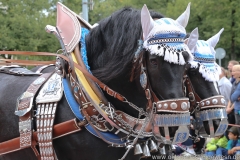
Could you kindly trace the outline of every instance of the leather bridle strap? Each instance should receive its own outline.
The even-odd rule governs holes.
[[[190,109],[192,112],[201,100],[202,100],[199,96],[195,91],[190,80],[188,76],[186,74],[185,80],[185,84],[186,88],[188,91],[188,95],[190,103]]]

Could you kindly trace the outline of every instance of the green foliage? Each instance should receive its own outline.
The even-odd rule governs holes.
[[[240,13],[238,8],[240,7],[238,0],[217,0],[219,1],[214,0],[210,1],[202,0],[194,0],[191,4],[191,10],[189,22],[187,27],[187,31],[190,32],[198,26],[200,39],[206,40],[210,38],[217,33],[218,33],[221,28],[224,28],[224,32],[221,35],[219,42],[215,48],[219,48],[220,47],[225,49],[227,54],[223,61],[224,67],[226,67],[227,63],[230,59],[240,60],[239,58],[240,52],[239,54],[240,45],[239,47],[240,37],[240,32],[239,34],[240,27],[239,16],[240,18]],[[176,18],[180,15],[174,12],[183,11],[189,1],[187,0],[173,0],[168,2],[168,8],[166,13],[169,17]]]
[[[163,1],[155,0],[98,0],[100,1],[94,0],[94,10],[89,12],[89,22],[92,24],[96,23],[102,19],[103,19],[109,16],[114,12],[124,7],[132,7],[137,9],[141,9],[142,8],[144,4],[146,4],[149,10],[153,10],[158,11],[162,13],[166,10],[166,2],[169,0],[161,0]]]
[[[38,0],[6,0],[1,2],[3,6],[8,6],[8,8],[5,12],[0,10],[0,19],[1,23],[0,28],[0,50],[6,50],[10,51],[14,50],[21,51],[32,51],[45,52],[43,51],[52,52],[56,52],[60,47],[59,43],[53,35],[49,35],[44,29],[47,24],[54,25],[55,27],[56,21],[56,13],[55,15],[56,10],[52,10],[52,4],[57,2],[45,0],[38,1]],[[29,57],[29,59],[38,59],[40,58],[34,57]],[[50,57],[43,57],[41,58],[46,60]]]
[[[55,52],[60,48],[59,42],[54,36],[49,34],[44,31],[45,26],[48,24],[55,26],[56,24],[56,6],[57,0],[0,0],[2,2],[2,6],[8,6],[7,12],[0,9],[0,50],[38,51]],[[214,0],[210,1],[202,0],[193,0],[191,3],[191,12],[189,22],[187,28],[186,27],[187,32],[191,32],[194,28],[198,27],[200,38],[206,40],[213,36],[223,27],[224,31],[216,48],[220,47],[225,49],[227,53],[225,60],[234,59],[238,60],[240,47],[240,20],[239,22],[240,14],[240,3],[236,0]],[[114,12],[119,9],[126,6],[130,6],[134,8],[141,9],[145,3],[150,10],[158,11],[167,17],[175,19],[185,10],[187,5],[191,1],[187,0],[108,0],[94,0],[94,6],[92,11],[89,11],[89,21],[91,25],[100,21],[100,20],[109,16]],[[59,0],[65,5],[77,14],[81,13],[82,9],[82,0]]]

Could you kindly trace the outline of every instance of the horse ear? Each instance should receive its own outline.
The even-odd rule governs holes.
[[[223,27],[217,34],[207,40],[207,41],[211,47],[212,46],[214,49],[219,40],[220,36],[224,29]]]
[[[151,16],[150,15],[150,14],[146,5],[144,3],[144,5],[141,11],[141,21],[143,33],[143,40],[146,40],[148,35],[153,28],[154,27],[154,23],[155,23]]]
[[[176,20],[177,22],[185,28],[187,26],[190,14],[190,4],[192,3],[189,3],[186,9]]]
[[[187,41],[187,45],[189,48],[192,53],[193,51],[193,50],[197,43],[199,37],[198,28],[195,28],[191,33]]]

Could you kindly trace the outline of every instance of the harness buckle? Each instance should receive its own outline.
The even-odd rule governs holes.
[[[107,87],[106,91],[109,95],[115,97],[116,94],[112,89],[108,88]]]
[[[189,99],[192,103],[193,102],[195,101],[195,97],[193,92],[190,92],[189,95]]]

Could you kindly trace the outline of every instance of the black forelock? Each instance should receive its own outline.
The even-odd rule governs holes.
[[[92,29],[86,38],[86,43],[89,65],[91,70],[93,74],[103,82],[107,82],[113,78],[116,78],[118,75],[123,74],[123,71],[131,71],[131,67],[134,54],[138,47],[138,41],[141,37],[142,30],[140,17],[141,11],[128,7],[122,9],[115,12],[110,16],[100,21],[98,26]],[[150,11],[150,14],[157,18],[162,18],[162,15],[156,12]]]

